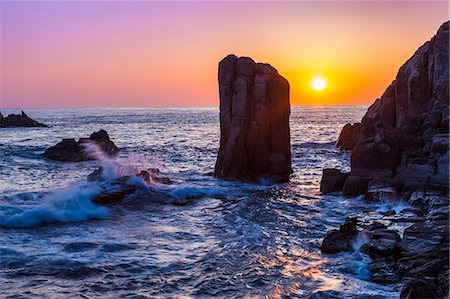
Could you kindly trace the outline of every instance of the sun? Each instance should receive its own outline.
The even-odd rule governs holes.
[[[316,77],[310,82],[313,89],[317,91],[321,91],[325,89],[327,87],[327,83],[325,79],[321,77]]]

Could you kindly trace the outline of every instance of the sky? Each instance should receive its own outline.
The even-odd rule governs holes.
[[[379,97],[394,79],[400,66],[426,41],[434,35],[441,24],[448,20],[448,2],[411,1],[350,1],[308,2],[304,1],[274,2],[229,2],[79,1],[4,1],[0,2],[0,96],[0,108],[77,107],[157,107],[180,106],[215,106],[219,105],[217,74],[218,62],[228,54],[252,57],[255,61],[269,63],[291,83],[291,105],[314,104],[369,104]],[[312,88],[311,81],[320,77],[326,81],[326,88],[319,91]]]

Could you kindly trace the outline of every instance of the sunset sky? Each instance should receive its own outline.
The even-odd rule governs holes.
[[[435,34],[440,25],[448,19],[448,3],[427,1],[367,2],[181,2],[119,1],[111,2],[103,1],[49,2],[1,1],[1,10],[1,108],[62,107],[139,107],[162,106],[218,106],[217,64],[225,56],[231,53],[241,56],[251,56],[255,61],[271,63],[291,83],[291,104],[369,104],[378,98],[395,77],[398,69],[421,45]],[[321,90],[312,89],[311,81],[318,77],[324,78],[327,85]]]

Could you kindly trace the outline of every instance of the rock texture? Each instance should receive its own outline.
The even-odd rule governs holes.
[[[47,127],[47,125],[38,122],[32,119],[26,115],[24,111],[21,111],[21,114],[11,114],[5,117],[0,113],[0,128],[7,127]]]
[[[289,84],[287,80],[278,74],[277,70],[268,64],[256,63],[250,58],[230,55],[222,60],[219,65],[220,123],[221,136],[220,141],[220,147],[214,172],[215,176],[226,179],[252,180],[263,177],[268,177],[276,181],[286,181],[292,172],[291,165],[290,135],[289,126],[290,105],[289,100]]]
[[[337,253],[343,251],[353,251],[353,244],[358,234],[357,227],[358,218],[352,218],[348,217],[343,225],[340,226],[339,230],[332,230],[328,232],[322,243],[321,248],[320,247],[322,253],[329,254]]]
[[[91,143],[96,144],[101,151],[108,156],[113,156],[118,153],[118,149],[114,143],[110,140],[109,136],[105,130],[101,130],[92,134],[91,134],[89,138],[80,138],[79,141],[75,141],[75,139],[64,139],[59,143],[49,148],[44,152],[43,156],[50,159],[58,161],[67,162],[75,162],[93,160],[97,159],[98,153],[92,153],[87,151],[85,147],[86,144]]]
[[[360,251],[371,257],[372,261],[369,266],[371,271],[371,281],[379,283],[395,283],[401,280],[403,284],[400,298],[449,298],[449,201],[448,197],[449,177],[449,22],[445,22],[439,29],[436,36],[419,48],[416,52],[400,69],[396,78],[381,97],[370,107],[362,120],[359,135],[351,154],[351,171],[347,177],[338,171],[324,170],[320,189],[324,193],[335,191],[341,186],[344,196],[354,196],[365,194],[365,200],[370,202],[399,203],[408,203],[409,208],[401,211],[392,209],[387,212],[373,212],[371,217],[358,215],[358,219],[374,222],[362,230],[368,237],[367,243],[361,246]],[[348,123],[342,131],[338,144],[344,150],[353,137],[352,127]],[[333,246],[341,250],[349,248],[347,239],[343,238],[340,244]],[[393,230],[409,222],[410,223],[404,231],[399,233]],[[334,184],[337,174],[346,181]],[[337,235],[336,231],[332,231],[324,238],[324,243],[332,234]],[[378,219],[390,225],[378,223]]]
[[[341,150],[352,150],[356,144],[359,139],[361,130],[361,123],[357,123],[353,124],[347,123],[343,128],[336,143],[336,146]]]
[[[352,149],[351,158],[351,172],[343,188],[344,195],[353,196],[364,194],[367,190],[370,180],[377,178],[392,178],[398,181],[401,186],[399,192],[411,192],[419,189],[429,193],[448,194],[449,166],[448,152],[449,130],[449,23],[445,22],[433,38],[418,49],[414,55],[401,67],[396,78],[383,94],[367,111],[360,124],[351,125],[347,124],[342,131],[337,144],[340,149]]]

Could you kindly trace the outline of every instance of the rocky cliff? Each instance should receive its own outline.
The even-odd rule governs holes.
[[[419,189],[431,192],[448,192],[448,188],[449,100],[449,23],[445,22],[433,38],[420,47],[415,53],[400,69],[396,78],[380,98],[371,105],[362,120],[361,125],[357,124],[357,133],[348,124],[344,128],[338,141],[338,146],[342,149],[352,149],[351,160],[351,172],[343,187],[344,195],[353,196],[365,193],[370,181],[376,178],[390,178],[388,185],[394,185],[401,188],[401,192],[415,191]]]
[[[291,171],[291,160],[289,118],[290,113],[289,92],[289,84],[287,80],[278,74],[277,70],[268,64],[254,62],[251,58],[229,55],[222,60],[219,65],[220,123],[221,136],[220,141],[220,147],[214,172],[215,176],[227,179],[254,180],[263,177],[267,177],[277,181],[286,181]]]
[[[449,202],[448,198],[449,176],[449,22],[445,22],[439,29],[436,35],[417,50],[415,54],[401,67],[396,78],[383,94],[368,110],[361,122],[353,126],[347,124],[342,131],[337,144],[342,149],[351,150],[351,172],[347,174],[334,169],[324,169],[320,190],[324,193],[341,191],[347,196],[365,195],[365,201],[381,203],[406,207],[384,211],[364,211],[356,219],[353,214],[340,229],[329,231],[321,246],[322,253],[358,250],[371,258],[369,265],[372,281],[378,283],[403,283],[400,298],[449,298]],[[359,249],[351,247],[361,235],[367,240]],[[399,227],[409,224],[401,234],[397,233]]]

